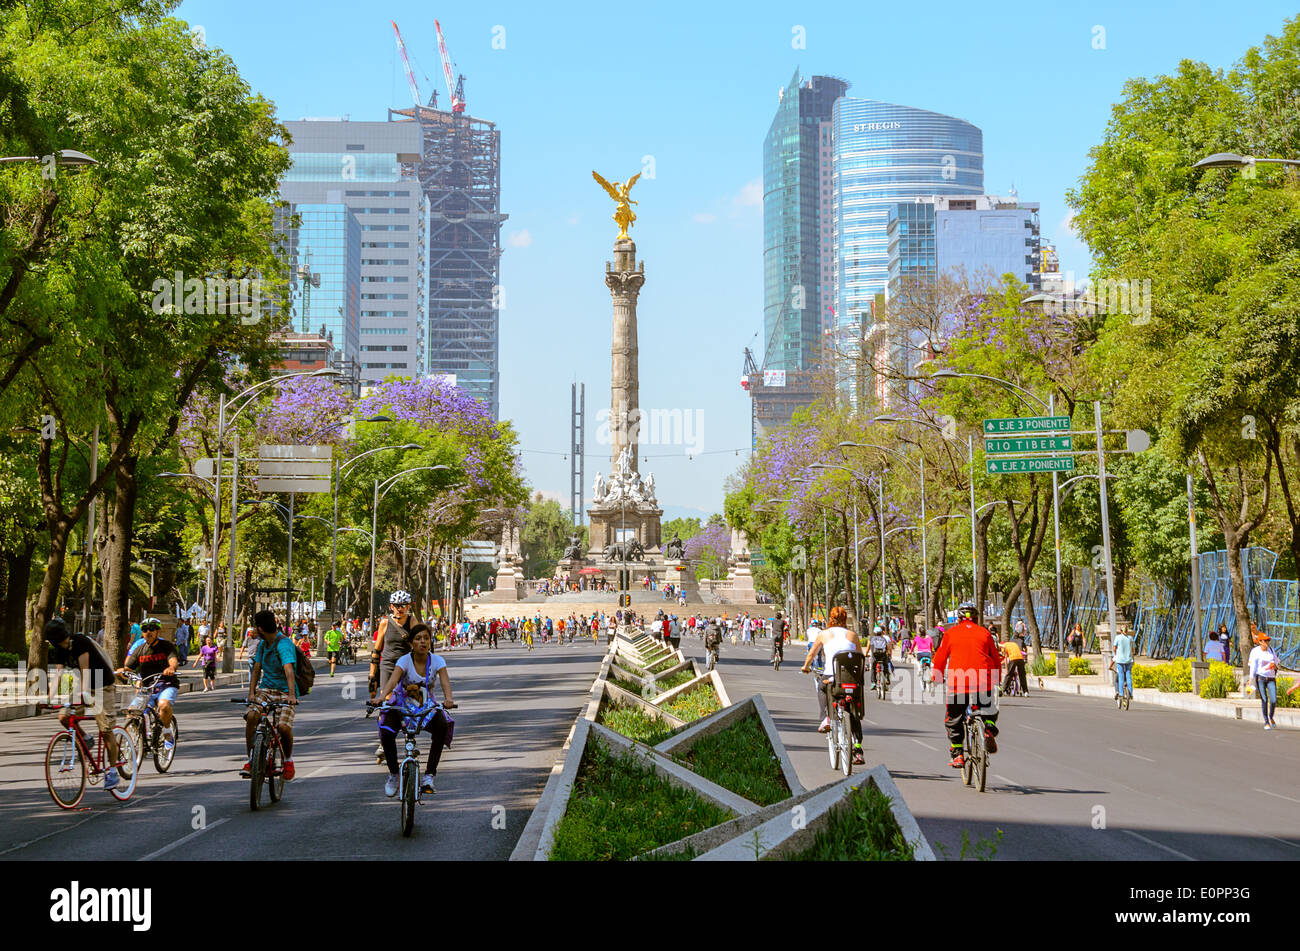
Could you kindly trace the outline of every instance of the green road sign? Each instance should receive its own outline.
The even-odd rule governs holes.
[[[1058,436],[998,438],[986,438],[985,449],[987,453],[1031,453],[1073,450],[1072,435]]]
[[[988,474],[1002,474],[1065,471],[1074,470],[1074,461],[1072,457],[1063,457],[991,458],[986,460]]]
[[[765,554],[759,549],[752,549],[750,555],[750,565],[756,567],[761,567],[767,565],[767,560]]]
[[[986,435],[1064,431],[1069,431],[1071,421],[1069,416],[1049,416],[1043,417],[1002,418],[984,419],[983,430]]]

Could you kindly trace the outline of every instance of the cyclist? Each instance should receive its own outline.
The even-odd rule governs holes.
[[[892,671],[892,662],[890,656],[890,639],[878,625],[869,640],[869,646],[871,654],[871,687],[875,688],[877,663],[885,670],[885,689],[889,690],[890,678]]]
[[[95,721],[104,738],[110,764],[118,760],[118,746],[112,732],[115,726],[115,677],[111,662],[95,642],[84,635],[70,633],[62,619],[56,617],[47,622],[43,630],[44,639],[51,645],[50,661],[56,666],[49,679],[48,699],[51,703],[65,667],[73,668],[77,672],[81,688],[80,704],[95,710]],[[111,765],[105,773],[104,790],[112,790],[119,784],[119,776],[115,767]],[[69,728],[73,699],[70,695],[68,702],[60,712],[58,718],[62,727]]]
[[[935,628],[930,631],[918,635],[913,642],[912,646],[913,654],[917,662],[920,673],[923,678],[929,674],[932,662],[932,655],[934,647],[934,638]]]
[[[972,602],[966,601],[958,609],[958,621],[945,632],[942,643],[933,657],[933,676],[936,681],[946,670],[945,691],[945,723],[949,737],[952,768],[964,767],[964,716],[968,706],[985,709],[987,752],[996,754],[997,716],[994,687],[1001,675],[1001,659],[995,639],[989,630],[978,623],[978,610]]]
[[[1000,653],[1007,661],[1007,673],[1002,685],[1003,694],[1009,692],[1013,682],[1019,686],[1021,695],[1027,695],[1028,691],[1024,652],[1017,640],[1013,636],[999,646]]]
[[[294,777],[294,767],[292,758],[294,707],[298,702],[295,674],[296,652],[292,639],[278,628],[274,613],[268,610],[255,613],[254,622],[260,634],[260,642],[254,656],[247,701],[261,703],[269,701],[284,704],[279,711],[278,727],[284,752],[283,779],[290,782]],[[246,715],[246,749],[250,755],[254,737],[263,712],[257,706],[250,706]],[[248,757],[240,772],[246,779],[251,772]]]
[[[709,656],[708,670],[712,670],[716,665],[723,637],[719,619],[713,618],[706,623],[703,639],[703,644]]]
[[[1116,699],[1122,695],[1131,697],[1133,688],[1132,679],[1133,657],[1133,642],[1132,637],[1125,629],[1121,628],[1113,640],[1113,663],[1117,671],[1116,688]]]
[[[777,612],[773,626],[773,648],[771,661],[784,660],[783,654],[785,623],[781,612]]]
[[[912,652],[913,646],[913,642],[911,630],[903,631],[901,642],[901,659],[906,660]]]
[[[847,628],[847,611],[842,605],[831,608],[828,618],[830,627],[813,637],[811,627],[808,635],[812,640],[800,671],[807,673],[811,671],[813,662],[819,653],[823,653],[825,667],[820,680],[828,713],[831,707],[830,691],[833,683],[834,657],[841,653],[861,653],[860,641],[856,633]],[[861,721],[854,712],[853,704],[849,704],[850,723],[854,746],[853,761],[855,765],[863,764]],[[829,718],[824,720],[825,727],[829,730]]]
[[[431,704],[432,698],[431,684],[435,674],[441,684],[445,707],[455,707],[445,658],[432,653],[432,633],[427,625],[418,622],[412,629],[411,652],[398,659],[389,680],[382,686],[381,695],[389,704],[402,706],[408,711],[418,714]],[[454,729],[454,722],[443,707],[423,714],[419,727],[432,737],[426,768],[420,782],[422,792],[434,793],[433,780],[443,747],[450,744]],[[389,709],[380,715],[379,734],[389,772],[384,792],[390,798],[396,795],[399,786],[396,732],[402,727],[403,713]]]
[[[142,678],[148,678],[156,674],[161,674],[154,688],[154,695],[165,748],[169,750],[173,748],[174,742],[171,728],[172,706],[178,696],[180,683],[176,673],[181,661],[175,644],[158,637],[162,622],[154,618],[147,618],[140,624],[144,639],[127,657],[118,673],[125,673],[126,668],[138,668]]]
[[[325,651],[330,663],[330,676],[334,677],[334,667],[339,661],[339,654],[343,648],[343,632],[338,629],[338,624],[331,624],[329,630],[325,632]]]
[[[411,650],[411,634],[414,622],[410,613],[411,597],[409,593],[401,589],[391,592],[389,599],[390,615],[379,622],[376,628],[376,644],[381,653],[377,678],[371,685],[371,699],[375,699],[375,692],[379,685],[388,681],[398,660]]]
[[[819,651],[809,666],[813,676],[814,687],[818,700],[820,718],[818,732],[823,733],[829,732],[830,727],[826,693],[823,687],[822,679],[825,667],[824,651]],[[816,618],[812,618],[806,634],[806,639],[809,645],[813,644],[823,631],[820,620]]]

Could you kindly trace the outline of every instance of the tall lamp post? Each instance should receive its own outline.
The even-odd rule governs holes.
[[[281,375],[246,388],[227,401],[224,392],[220,398],[214,475],[218,491],[217,497],[218,511],[216,521],[220,521],[220,496],[222,449],[226,431],[252,402],[254,397],[268,387],[277,386],[290,379],[302,377],[337,377],[343,375],[339,369],[325,368]],[[230,531],[226,601],[226,616],[228,627],[228,641],[222,654],[222,669],[225,674],[234,671],[234,624],[235,602],[234,582],[236,561],[239,461],[239,432],[235,429],[233,437],[232,457]],[[227,405],[233,406],[243,401],[227,419]],[[217,555],[214,548],[213,559]]]
[[[1026,402],[1046,410],[1049,416],[1054,414],[1054,392],[1046,402],[1031,392],[1005,379],[982,374],[966,373],[940,367],[929,375],[931,379],[973,378],[987,381],[1013,392]],[[1059,474],[1054,470],[1052,474],[1054,547],[1055,557],[1055,586],[1056,602],[1054,608],[1054,623],[1058,636],[1063,636],[1061,565],[1061,546],[1059,522]],[[974,477],[973,470],[973,445],[971,452],[972,460],[972,506]],[[1025,303],[1036,302],[1041,298],[1031,296]],[[972,534],[974,531],[974,522],[972,518]],[[1031,598],[1026,591],[1026,597]]]
[[[377,524],[377,512],[379,503],[398,478],[409,473],[421,471],[449,470],[451,466],[441,465],[414,467],[400,471],[382,482],[375,480],[372,508],[371,549],[370,582],[368,614],[372,637],[375,627],[375,600],[374,595]]]
[[[388,450],[396,450],[419,449],[421,445],[414,443],[379,447],[358,454],[341,463],[335,462],[335,469],[332,481],[333,520],[336,527],[338,520],[338,500],[342,477],[351,466],[360,459],[371,454]],[[331,532],[331,562],[329,582],[327,586],[327,600],[329,601],[332,621],[335,608],[337,556],[337,529]],[[392,421],[387,417],[376,416],[362,421],[369,422]]]
[[[213,490],[214,519],[213,526],[212,548],[208,563],[205,597],[207,617],[210,623],[215,608],[214,597],[214,585],[217,555],[216,546],[218,541],[217,536],[219,525],[219,491],[217,483],[213,480],[194,473],[185,473],[166,472],[159,474],[159,478],[191,478],[201,480]]]

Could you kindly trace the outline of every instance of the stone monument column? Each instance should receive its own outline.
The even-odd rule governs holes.
[[[607,262],[605,281],[611,292],[613,307],[610,425],[612,443],[611,452],[612,471],[616,472],[619,458],[626,448],[631,471],[638,471],[639,389],[637,302],[639,292],[645,281],[644,262],[637,264],[635,243],[629,238],[621,238],[615,241],[613,263]]]

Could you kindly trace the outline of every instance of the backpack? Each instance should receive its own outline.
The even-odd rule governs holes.
[[[315,679],[315,670],[308,657],[298,646],[294,644],[295,657],[294,674],[297,696],[302,697],[309,694]],[[257,662],[262,663],[261,658],[265,651],[266,644],[264,639],[258,649]]]

